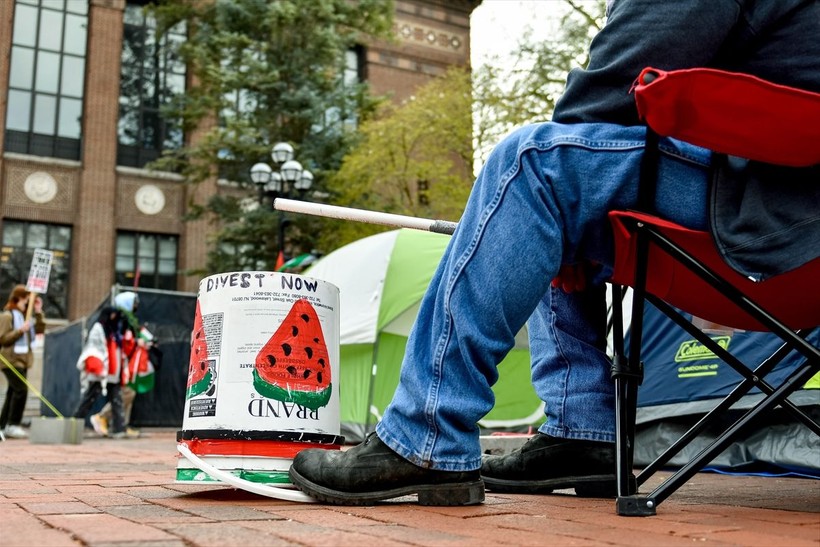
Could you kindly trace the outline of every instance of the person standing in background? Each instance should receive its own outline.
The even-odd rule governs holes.
[[[42,300],[31,293],[22,285],[17,285],[12,290],[0,316],[0,356],[0,368],[7,379],[8,387],[4,404],[0,413],[0,429],[7,438],[27,438],[28,434],[21,424],[26,404],[28,387],[26,382],[27,372],[34,362],[33,348],[36,334],[45,332],[42,308]],[[25,319],[29,301],[31,297],[35,297],[33,321]]]
[[[145,342],[141,335],[141,328],[135,314],[139,306],[139,297],[135,292],[127,291],[116,295],[114,299],[114,305],[121,314],[119,330],[122,337],[122,351],[123,367],[128,366],[136,351],[137,347],[141,347],[146,351]],[[138,438],[141,434],[140,430],[130,427],[131,413],[137,392],[125,382],[121,388],[125,428],[125,438]],[[95,431],[102,436],[109,436],[109,427],[113,422],[113,407],[109,401],[99,412],[90,417],[90,422]]]
[[[83,391],[80,404],[74,414],[75,418],[86,418],[100,395],[104,396],[113,406],[113,438],[121,438],[125,436],[125,428],[123,406],[121,394],[123,361],[122,352],[122,337],[119,324],[121,315],[120,311],[111,307],[106,307],[100,313],[98,319],[90,329],[85,345],[76,365],[81,372],[81,380]]]

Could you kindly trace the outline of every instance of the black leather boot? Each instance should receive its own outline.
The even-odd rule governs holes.
[[[417,466],[402,458],[381,441],[374,432],[359,445],[345,451],[318,449],[303,450],[296,455],[289,471],[291,482],[305,493],[321,501],[341,505],[362,505],[407,495],[417,494],[419,505],[474,505],[484,501],[484,486],[478,471],[454,472],[427,469]]]
[[[538,432],[520,448],[509,454],[500,456],[484,455],[482,459],[481,475],[488,490],[496,492],[544,494],[554,490],[574,488],[578,496],[589,497],[615,497],[617,493],[616,478],[616,459],[614,443],[556,438]]]

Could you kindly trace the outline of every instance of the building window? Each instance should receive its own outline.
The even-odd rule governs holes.
[[[157,36],[155,19],[137,3],[129,2],[125,8],[121,64],[121,83],[119,103],[118,142],[117,165],[140,167],[160,157],[163,150],[175,150],[183,146],[183,134],[180,120],[169,117],[164,111],[174,99],[185,91],[186,67],[178,53],[180,45],[185,42],[185,27],[180,23],[161,36]]]
[[[17,284],[26,284],[28,277],[35,248],[53,251],[53,259],[47,292],[41,296],[44,304],[43,310],[46,317],[64,319],[68,317],[67,312],[71,239],[71,228],[67,226],[4,220],[2,224],[2,247],[0,247],[0,292],[4,303],[12,288]]]
[[[325,112],[322,122],[314,128],[317,132],[324,128],[344,128],[350,131],[355,131],[358,126],[357,108],[354,102],[356,95],[355,88],[360,85],[363,80],[364,54],[364,48],[357,46],[346,51],[344,56],[339,85],[342,91],[341,96],[345,98],[345,104],[328,108]]]
[[[125,286],[151,288],[167,290],[177,290],[177,260],[178,236],[130,232],[118,232],[116,243],[115,277],[116,283]]]
[[[81,153],[82,119],[88,15],[88,3],[83,1],[16,0],[10,66],[7,114],[5,132],[5,151],[77,160]]]

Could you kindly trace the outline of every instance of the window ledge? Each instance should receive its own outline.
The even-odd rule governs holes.
[[[161,171],[157,171],[139,168],[121,166],[117,166],[116,171],[118,174],[134,176],[143,178],[168,180],[181,182],[185,180],[184,176],[178,174]]]
[[[74,168],[78,168],[82,166],[82,162],[80,161],[41,156],[11,152],[4,152],[2,157],[6,160],[24,161],[44,165],[60,166]]]

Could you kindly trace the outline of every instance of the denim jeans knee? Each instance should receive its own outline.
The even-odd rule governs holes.
[[[545,400],[548,417],[544,430],[558,436],[611,440],[614,427],[612,388],[592,304],[550,292],[550,284],[561,264],[587,259],[611,265],[612,245],[607,212],[633,206],[636,200],[639,168],[644,146],[645,129],[604,124],[563,125],[550,122],[526,126],[512,133],[496,147],[478,176],[463,216],[421,303],[417,320],[410,334],[397,390],[376,430],[381,439],[402,456],[419,465],[443,470],[464,471],[480,467],[480,449],[477,423],[493,406],[492,386],[498,378],[497,365],[512,347],[516,333],[529,322],[532,343],[533,380],[538,394]],[[708,151],[665,139],[661,162],[657,209],[668,218],[696,229],[706,224],[706,168],[710,160]]]

